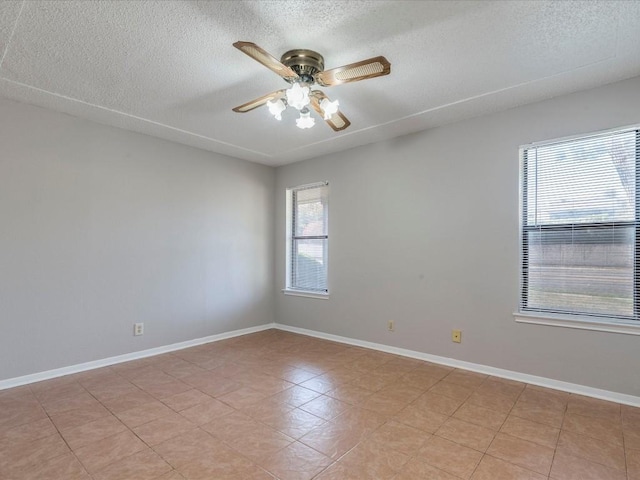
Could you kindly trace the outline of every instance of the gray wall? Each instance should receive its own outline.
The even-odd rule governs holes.
[[[0,99],[0,380],[271,322],[274,310],[273,265],[274,169],[81,120],[59,113]],[[133,337],[133,322],[145,322],[145,335]]]
[[[518,229],[519,146],[526,143],[640,123],[640,78],[499,113],[279,168],[277,172],[276,205],[276,287],[284,287],[284,227],[285,187],[326,180],[330,183],[329,301],[276,294],[276,320],[285,324],[546,377],[640,396],[640,337],[636,336],[515,323],[512,313],[517,309],[519,272]],[[450,342],[452,328],[462,329],[463,344]],[[396,321],[396,332],[387,332],[387,320]]]

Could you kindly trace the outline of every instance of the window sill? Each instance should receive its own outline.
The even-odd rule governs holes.
[[[329,300],[329,293],[321,293],[310,291],[299,290],[283,289],[282,292],[286,295],[305,297],[325,300]]]
[[[634,335],[640,335],[640,324],[633,322],[621,320],[615,320],[607,321],[594,319],[589,317],[581,316],[574,317],[570,316],[552,315],[546,315],[542,313],[531,313],[515,312],[514,317],[516,322],[551,326],[596,331]]]

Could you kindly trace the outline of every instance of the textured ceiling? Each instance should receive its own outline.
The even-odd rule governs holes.
[[[640,75],[640,1],[382,1],[378,0],[320,1],[116,1],[0,0],[0,95],[107,124],[268,165],[285,164],[507,108]],[[293,48],[310,48],[323,54],[328,69],[382,54],[392,63],[391,75],[323,89],[330,98],[337,99],[352,125],[343,132],[335,133],[319,119],[312,130],[296,129],[294,112],[288,109],[280,123],[272,118],[265,107],[243,114],[231,112],[232,107],[288,85],[282,79],[231,46],[237,40],[255,42],[276,57]]]

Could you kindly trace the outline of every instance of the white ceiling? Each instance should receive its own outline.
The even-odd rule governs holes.
[[[0,0],[0,95],[100,122],[267,165],[281,165],[499,110],[640,75],[640,1],[402,1],[396,0],[298,1],[116,1]],[[303,131],[295,127],[294,112],[286,112],[281,123],[272,118],[265,107],[244,114],[232,113],[231,108],[288,85],[281,78],[231,46],[236,40],[255,42],[276,57],[292,48],[308,48],[322,53],[328,69],[382,54],[392,63],[391,75],[323,89],[330,98],[337,99],[352,125],[343,132],[335,133],[318,118],[315,128]]]

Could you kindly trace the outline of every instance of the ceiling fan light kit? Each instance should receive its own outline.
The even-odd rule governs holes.
[[[282,120],[282,113],[289,105],[301,112],[295,124],[302,129],[311,128],[315,123],[315,119],[310,115],[309,104],[334,131],[345,130],[351,123],[340,111],[338,100],[332,101],[320,90],[311,90],[315,84],[326,87],[390,74],[390,63],[382,56],[376,57],[329,70],[324,71],[324,58],[317,52],[305,49],[290,50],[283,54],[280,61],[252,42],[237,42],[232,45],[268,68],[291,84],[290,88],[273,92],[234,108],[234,112],[245,113],[266,104],[271,114],[278,120]]]

